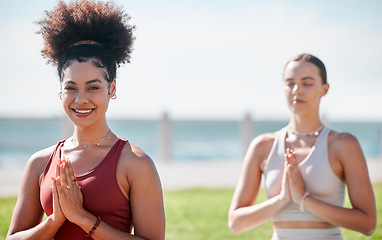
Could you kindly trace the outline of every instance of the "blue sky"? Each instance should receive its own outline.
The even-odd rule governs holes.
[[[329,94],[322,99],[321,113],[327,120],[359,120],[382,121],[382,85],[382,43],[382,1],[305,1],[203,0],[191,1],[115,0],[131,17],[131,23],[136,25],[136,40],[130,64],[126,64],[118,70],[117,83],[117,100],[111,102],[108,113],[109,117],[137,118],[157,118],[166,110],[175,118],[218,118],[239,119],[247,112],[259,119],[288,119],[289,113],[284,100],[282,81],[282,70],[287,60],[302,52],[312,53],[322,59],[326,65],[330,87]],[[50,10],[56,5],[56,1],[48,0],[24,1],[1,1],[0,16],[0,67],[2,76],[0,80],[0,117],[55,117],[64,115],[58,96],[59,86],[56,70],[41,57],[42,38],[34,33],[39,28],[33,23],[42,18],[44,10]]]

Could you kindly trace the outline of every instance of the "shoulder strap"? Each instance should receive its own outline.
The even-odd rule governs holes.
[[[58,142],[54,150],[53,150],[45,167],[44,174],[42,176],[42,180],[48,172],[51,165],[54,157],[57,153],[57,151],[59,151],[65,141],[66,140],[62,140]]]

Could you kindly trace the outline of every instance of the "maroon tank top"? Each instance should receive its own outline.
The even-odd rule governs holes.
[[[131,208],[130,203],[123,193],[118,184],[116,176],[116,169],[121,152],[127,140],[123,139],[119,139],[111,149],[106,156],[94,169],[87,173],[76,177],[82,191],[84,203],[84,208],[95,216],[100,216],[104,222],[118,230],[131,233],[133,227],[132,222]],[[60,157],[60,149],[65,141],[60,141],[52,154],[42,177],[40,189],[40,201],[45,212],[49,217],[53,212],[52,197],[52,183],[51,176],[55,176],[55,167]],[[66,220],[54,237],[55,240],[67,239],[76,240],[89,239],[83,229],[76,225]]]

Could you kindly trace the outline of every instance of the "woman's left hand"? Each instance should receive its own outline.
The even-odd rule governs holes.
[[[58,172],[60,181],[58,182],[57,187],[60,205],[63,213],[68,220],[74,223],[80,221],[80,214],[85,212],[83,205],[83,196],[79,185],[74,174],[70,160],[64,157],[61,161]]]
[[[305,192],[305,185],[300,171],[298,165],[296,154],[293,149],[287,149],[287,152],[285,156],[287,164],[287,174],[289,185],[290,192],[292,199],[295,203],[300,204],[301,199]]]

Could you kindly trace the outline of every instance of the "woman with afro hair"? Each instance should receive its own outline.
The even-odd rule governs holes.
[[[60,96],[64,110],[74,125],[73,135],[55,145],[33,154],[27,164],[17,202],[12,217],[7,239],[56,239],[165,239],[165,218],[161,185],[159,177],[153,161],[139,148],[130,142],[112,132],[108,126],[106,119],[106,113],[110,99],[116,99],[116,69],[122,64],[128,62],[132,48],[134,26],[128,24],[129,17],[121,9],[110,3],[83,0],[69,3],[59,2],[57,7],[37,23],[42,27],[39,33],[43,36],[45,45],[42,51],[43,56],[57,68],[61,87]]]

